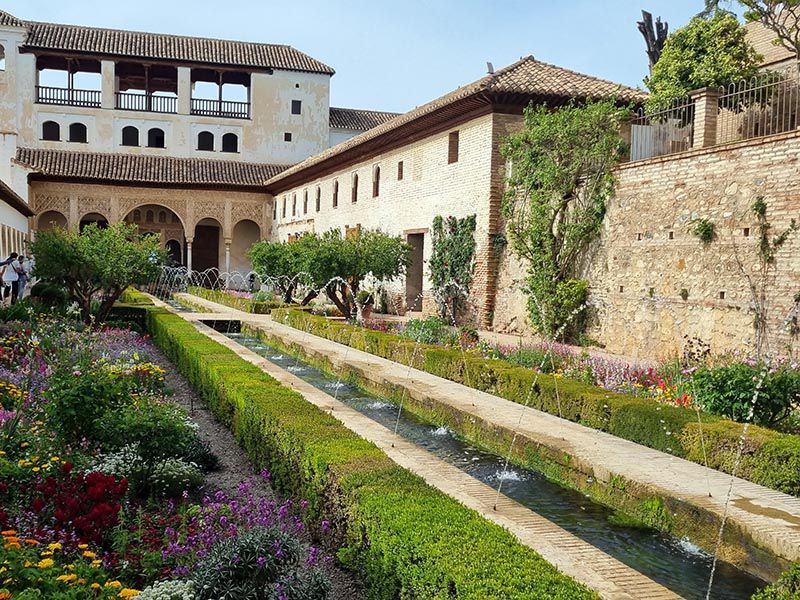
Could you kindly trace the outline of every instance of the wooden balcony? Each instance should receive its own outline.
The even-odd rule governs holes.
[[[74,106],[96,108],[101,108],[101,90],[86,90],[70,88],[64,88],[41,86],[36,86],[36,91],[37,103],[44,104]]]
[[[117,92],[115,105],[117,109],[122,110],[177,114],[177,97],[163,96],[159,96],[151,94],[139,94],[124,92]]]
[[[250,119],[250,102],[245,102],[191,98],[191,115],[246,119]]]

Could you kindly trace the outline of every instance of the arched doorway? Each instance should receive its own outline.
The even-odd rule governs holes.
[[[231,243],[230,262],[230,268],[231,272],[238,271],[242,273],[246,273],[250,271],[252,267],[247,255],[248,251],[252,245],[260,240],[261,234],[260,228],[258,224],[251,220],[246,219],[240,221],[234,225]]]
[[[83,231],[84,228],[90,224],[95,223],[98,227],[103,228],[108,227],[108,220],[102,214],[98,213],[89,213],[82,217],[79,223],[79,230]]]
[[[132,209],[123,219],[127,223],[135,224],[141,233],[153,233],[160,236],[162,247],[165,247],[174,265],[181,265],[185,264],[184,250],[185,246],[184,226],[177,214],[168,208],[157,204],[145,204]]]
[[[220,265],[224,263],[224,248],[221,255],[221,246],[220,241],[222,229],[220,222],[212,218],[204,218],[198,222],[195,228],[194,237],[192,247],[192,271],[203,271],[213,268],[219,269]]]
[[[37,230],[44,231],[50,230],[57,228],[66,229],[68,224],[66,216],[57,211],[47,211],[40,214],[37,221]]]

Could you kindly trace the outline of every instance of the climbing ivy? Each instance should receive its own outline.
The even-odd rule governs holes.
[[[525,262],[528,270],[527,287],[531,320],[540,331],[551,337],[562,329],[565,338],[577,337],[583,325],[588,289],[586,282],[576,278],[579,261],[589,245],[600,233],[608,199],[613,193],[612,169],[623,156],[624,144],[620,135],[620,123],[630,115],[630,110],[619,107],[614,100],[570,104],[555,110],[544,106],[530,107],[524,111],[524,130],[510,136],[502,146],[502,153],[511,163],[503,205],[512,251]]]
[[[429,263],[430,274],[434,297],[441,317],[446,318],[455,323],[459,314],[465,307],[473,277],[475,244],[476,214],[461,218],[436,216],[432,225],[432,253]]]

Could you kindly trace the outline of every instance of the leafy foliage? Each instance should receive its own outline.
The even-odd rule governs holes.
[[[454,334],[448,325],[447,321],[439,317],[432,316],[425,319],[412,319],[407,322],[403,335],[405,337],[424,344],[448,344],[453,340]]]
[[[503,208],[512,249],[515,254],[527,262],[530,315],[535,326],[548,336],[555,335],[562,327],[571,326],[574,313],[583,313],[581,306],[586,301],[588,286],[574,278],[580,258],[591,242],[599,235],[605,214],[607,200],[613,193],[612,169],[622,157],[624,145],[619,134],[620,123],[630,114],[611,100],[573,104],[555,110],[542,106],[526,108],[523,131],[509,137],[502,149],[504,156],[513,161]],[[579,329],[579,324],[562,333],[567,337],[575,337]]]
[[[432,253],[429,265],[433,293],[441,317],[446,318],[449,310],[451,322],[455,323],[459,312],[464,308],[473,277],[474,266],[476,214],[462,218],[436,216],[433,221],[431,234],[432,242]]]
[[[692,220],[690,223],[689,231],[699,239],[704,244],[709,244],[714,240],[715,234],[715,226],[713,222],[704,218],[698,218]]]
[[[273,283],[283,297],[284,303],[291,303],[297,287],[309,273],[309,261],[320,241],[317,236],[311,234],[302,236],[298,239],[291,242],[278,242],[262,241],[255,244],[249,249],[248,254],[254,269],[264,280]],[[303,305],[311,301],[317,294],[309,294],[301,300]]]
[[[675,100],[685,97],[690,91],[709,86],[720,86],[754,76],[758,70],[760,57],[746,39],[745,30],[733,14],[723,11],[717,11],[707,18],[695,17],[684,27],[677,30],[669,36],[658,60],[645,82],[651,93],[646,105],[650,111],[666,110]]]
[[[768,29],[774,32],[776,37],[773,43],[782,46],[796,55],[800,57],[800,0],[738,0],[739,4],[743,5],[746,9],[744,16],[748,22],[759,21]]]
[[[92,320],[92,301],[99,298],[100,306],[95,320],[100,323],[105,322],[114,303],[128,286],[153,280],[158,274],[159,265],[165,256],[157,236],[148,235],[140,236],[136,225],[120,223],[103,229],[92,223],[79,232],[57,229],[37,232],[36,238],[31,244],[31,252],[37,257],[33,275],[49,283],[60,285],[66,289],[71,301],[77,302],[83,321],[89,324]]]

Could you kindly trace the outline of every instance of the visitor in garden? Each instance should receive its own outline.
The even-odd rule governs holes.
[[[20,267],[18,283],[18,298],[20,299],[24,298],[25,293],[31,270],[31,264],[29,258],[23,255],[19,255],[18,262],[20,263]]]
[[[3,271],[2,275],[3,287],[3,301],[10,297],[10,303],[15,304],[17,299],[19,288],[19,274],[22,268],[18,259],[18,253],[12,252],[3,264]]]

